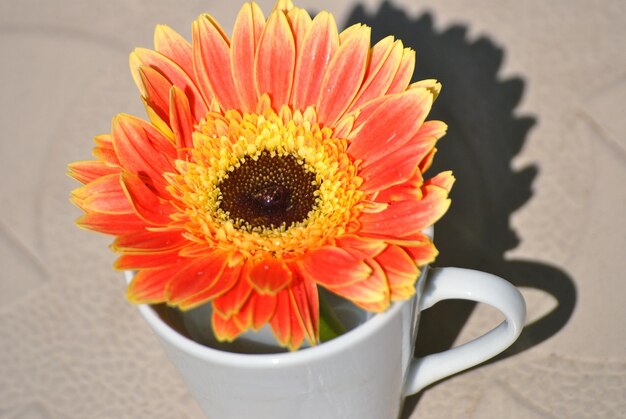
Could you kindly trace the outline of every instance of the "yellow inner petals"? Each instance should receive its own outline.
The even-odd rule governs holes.
[[[174,203],[181,211],[175,218],[184,223],[189,240],[225,249],[231,248],[249,257],[268,252],[285,257],[291,254],[300,254],[307,250],[333,242],[333,238],[357,229],[356,218],[362,210],[363,193],[358,188],[363,180],[356,175],[357,169],[346,153],[347,143],[345,139],[333,138],[333,129],[318,125],[314,108],[309,108],[303,113],[283,106],[277,114],[269,108],[260,113],[242,114],[234,109],[223,114],[210,112],[198,126],[193,136],[194,147],[188,161],[179,160],[175,163],[179,174],[168,174],[169,190],[178,201]],[[267,153],[271,156],[293,156],[304,169],[315,174],[316,202],[304,221],[278,227],[251,227],[240,220],[233,220],[220,207],[221,192],[218,185],[248,159],[257,160],[262,153]]]

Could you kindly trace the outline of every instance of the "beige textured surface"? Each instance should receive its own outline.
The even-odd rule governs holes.
[[[444,90],[434,114],[450,123],[450,132],[440,149],[438,167],[455,169],[458,178],[452,211],[438,227],[437,237],[442,254],[438,264],[474,267],[503,275],[521,287],[528,303],[531,324],[514,347],[498,360],[442,382],[406,402],[405,418],[626,418],[626,339],[623,272],[626,241],[626,119],[623,112],[626,101],[626,1],[552,1],[439,0],[428,3],[407,0],[384,3],[371,0],[364,3],[305,0],[299,4],[313,11],[330,9],[341,25],[361,19],[375,26],[374,35],[396,34],[417,50],[419,76],[442,79]],[[0,417],[13,419],[146,418],[199,418],[203,417],[156,341],[133,307],[124,302],[122,278],[109,268],[114,258],[107,250],[109,239],[75,229],[72,221],[80,213],[67,202],[68,192],[76,185],[64,175],[66,163],[89,157],[92,136],[108,131],[110,118],[119,111],[144,115],[128,70],[127,55],[134,46],[151,46],[153,25],[165,22],[189,37],[190,23],[201,11],[209,11],[229,29],[240,5],[232,2],[163,0],[55,1],[24,0],[0,2],[0,124],[3,128],[0,143]],[[480,333],[496,321],[492,310],[460,304],[447,304],[424,314],[419,352],[442,349]],[[264,0],[262,7],[269,12],[273,2]]]

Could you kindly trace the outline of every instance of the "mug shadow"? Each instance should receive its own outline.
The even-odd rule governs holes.
[[[538,122],[535,117],[516,115],[515,109],[524,94],[524,80],[519,77],[503,80],[498,74],[505,52],[488,38],[468,39],[466,26],[454,25],[442,30],[435,28],[433,15],[427,12],[414,19],[386,0],[372,16],[360,4],[351,12],[345,26],[360,22],[371,26],[373,42],[391,34],[416,51],[416,68],[413,81],[430,78],[438,79],[444,87],[433,108],[430,118],[444,120],[449,126],[448,132],[440,144],[431,173],[452,169],[457,179],[451,194],[453,204],[444,218],[436,224],[435,240],[440,253],[436,264],[440,266],[456,266],[486,271],[503,277],[516,286],[537,289],[552,296],[558,302],[554,309],[525,328],[516,343],[506,351],[488,362],[495,362],[527,350],[553,336],[569,321],[576,303],[577,294],[574,282],[566,273],[557,267],[538,262],[505,259],[505,253],[519,245],[519,239],[509,224],[511,214],[528,202],[532,195],[531,185],[538,173],[536,165],[514,170],[511,166],[512,159],[519,153],[530,130]],[[418,356],[451,348],[476,304],[470,302],[448,301],[422,312],[416,350]],[[423,392],[406,399],[402,418],[408,418],[415,408]]]

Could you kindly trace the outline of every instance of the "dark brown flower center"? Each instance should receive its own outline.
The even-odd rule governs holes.
[[[240,166],[231,172],[218,185],[221,195],[219,208],[226,213],[235,224],[249,228],[276,228],[283,225],[287,228],[293,224],[306,220],[311,210],[315,208],[317,198],[315,193],[319,187],[316,181],[315,173],[304,167],[293,155],[273,156],[267,152],[262,152],[257,159],[248,157]]]

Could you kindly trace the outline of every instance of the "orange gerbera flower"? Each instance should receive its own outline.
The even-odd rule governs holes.
[[[441,86],[432,79],[410,84],[415,53],[390,36],[370,47],[370,27],[356,24],[339,33],[332,15],[324,11],[313,18],[287,0],[280,0],[266,21],[257,4],[246,3],[238,15],[231,40],[211,16],[202,14],[193,24],[191,44],[167,26],[156,26],[154,50],[138,48],[130,56],[131,71],[145,104],[150,122],[126,114],[114,117],[111,134],[96,136],[95,160],[71,163],[70,174],[85,185],[73,191],[72,199],[85,213],[77,222],[81,227],[116,236],[112,249],[121,254],[114,267],[137,272],[126,293],[136,303],[166,303],[184,310],[209,302],[213,305],[212,329],[220,340],[232,340],[245,331],[269,324],[280,344],[296,350],[306,338],[312,344],[319,343],[319,285],[369,311],[382,312],[394,301],[412,297],[421,266],[434,260],[437,252],[431,240],[421,232],[445,214],[450,202],[447,196],[454,180],[449,171],[425,181],[422,174],[431,165],[436,142],[447,130],[444,122],[424,121]]]

